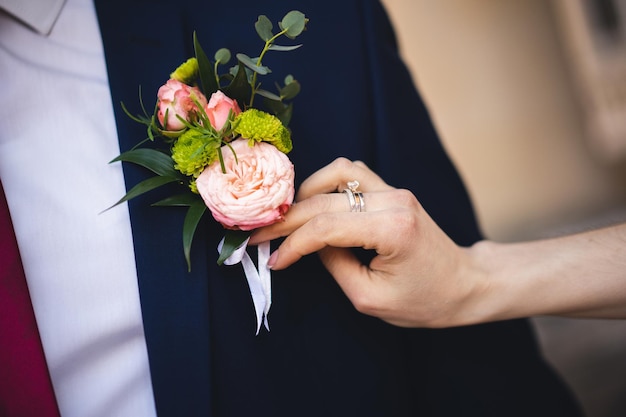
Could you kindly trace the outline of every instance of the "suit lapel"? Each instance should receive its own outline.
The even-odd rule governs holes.
[[[161,416],[180,415],[210,415],[210,367],[207,267],[206,256],[199,256],[207,251],[206,244],[199,238],[194,243],[192,273],[188,273],[182,253],[182,226],[185,210],[181,208],[156,208],[149,205],[165,196],[159,190],[133,200],[129,204],[143,317],[157,411]],[[191,34],[180,27],[177,9],[154,2],[139,3],[120,0],[95,1],[102,34],[121,150],[128,150],[146,137],[145,127],[132,121],[122,110],[120,103],[124,103],[132,113],[140,113],[138,89],[141,84],[146,107],[151,110],[159,86],[166,81],[172,68],[188,56]],[[149,172],[139,167],[126,164],[124,168],[127,189],[150,176]],[[153,26],[162,20],[167,15],[167,25]]]

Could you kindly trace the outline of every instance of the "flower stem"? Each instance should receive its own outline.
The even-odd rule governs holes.
[[[287,32],[287,29],[283,29],[283,30],[279,32],[271,38],[265,41],[265,44],[263,49],[257,60],[256,65],[261,66],[262,61],[265,55],[275,40]],[[250,109],[253,105],[254,99],[259,86],[257,83],[257,72],[254,72],[252,76],[251,85],[252,91],[250,101],[248,106]]]

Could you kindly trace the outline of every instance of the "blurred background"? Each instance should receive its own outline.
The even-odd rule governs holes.
[[[626,221],[626,0],[383,0],[395,26],[402,53],[424,98],[449,153],[464,179],[473,199],[483,232],[488,238],[500,241],[516,241],[548,237]],[[546,357],[561,374],[576,393],[589,417],[626,417],[626,320],[578,320],[562,318],[540,317],[533,320]]]

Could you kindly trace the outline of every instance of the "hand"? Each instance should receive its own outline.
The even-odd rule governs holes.
[[[396,325],[411,327],[423,326],[436,327],[464,324],[472,318],[463,312],[471,294],[478,289],[472,280],[470,258],[464,249],[456,245],[431,219],[411,192],[391,187],[361,162],[339,158],[304,181],[296,197],[297,202],[287,213],[284,221],[258,230],[252,235],[251,244],[287,236],[279,248],[271,255],[270,264],[273,270],[286,268],[307,254],[318,252],[323,263],[358,310]],[[360,183],[359,191],[363,192],[366,212],[351,213],[347,196],[340,192],[346,187],[346,182],[356,180]],[[368,265],[363,265],[348,248],[375,249],[376,255]]]

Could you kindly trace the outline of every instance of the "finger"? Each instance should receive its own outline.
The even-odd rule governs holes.
[[[307,222],[313,217],[322,213],[331,212],[349,211],[349,202],[344,194],[334,193],[329,194],[319,194],[291,206],[284,216],[284,220],[256,230],[252,235],[249,244],[253,245],[262,242],[285,236],[289,234]],[[348,204],[348,209],[345,208]]]
[[[385,183],[381,178],[367,167],[364,163],[359,161],[353,162],[345,158],[339,158],[317,171],[305,180],[300,187],[295,201],[301,201],[313,195],[338,191],[341,191],[347,187],[347,182],[356,180],[360,183],[359,190],[369,192],[387,190],[394,188]]]
[[[389,254],[393,249],[393,244],[397,237],[393,231],[393,223],[397,217],[396,212],[407,211],[403,209],[395,209],[375,212],[355,213],[342,212],[338,213],[324,213],[316,216],[289,235],[273,255],[273,264],[272,269],[283,269],[296,262],[303,256],[316,252],[328,246],[343,248],[358,247],[375,250],[380,254]]]
[[[350,201],[344,193],[318,194],[291,206],[284,216],[284,220],[262,228],[255,231],[249,243],[252,244],[285,236],[304,224],[314,217],[323,213],[342,212],[350,212]],[[364,194],[363,198],[367,205],[368,210],[373,211],[384,209],[385,197],[372,194]]]
[[[383,280],[377,279],[377,272],[364,265],[348,249],[327,247],[319,252],[320,258],[325,266],[356,309],[361,313],[376,317],[395,325],[406,327],[413,325],[413,321],[407,321],[403,315],[398,316],[389,300],[393,300],[393,293],[391,298],[389,292],[390,287]]]
[[[364,297],[369,291],[372,286],[371,271],[367,266],[362,264],[360,260],[349,250],[344,248],[327,247],[319,251],[319,255],[322,262],[328,271],[335,279],[348,298],[355,304],[359,304]]]
[[[253,245],[259,243],[288,235],[314,217],[323,213],[350,212],[350,202],[345,193],[328,193],[315,195],[292,206],[284,216],[284,220],[259,229],[254,232],[249,243]],[[416,200],[412,195],[404,190],[394,190],[370,193],[364,193],[363,197],[367,212],[372,212],[396,208],[414,208]]]

